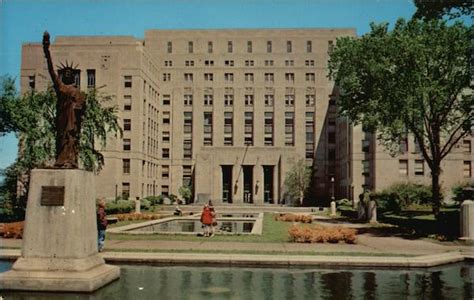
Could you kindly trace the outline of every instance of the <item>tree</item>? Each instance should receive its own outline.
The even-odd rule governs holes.
[[[295,163],[292,167],[286,174],[285,180],[284,182],[285,188],[289,195],[294,199],[298,199],[300,205],[302,205],[304,195],[309,186],[310,181],[311,177],[311,168],[305,165],[305,159],[301,159]]]
[[[188,202],[189,203],[192,196],[192,194],[191,187],[187,185],[184,185],[180,187],[178,191],[180,195],[187,205]]]
[[[0,136],[13,131],[19,137],[19,152],[17,161],[7,170],[10,177],[17,177],[24,188],[28,187],[27,181],[30,170],[34,168],[52,166],[55,158],[55,128],[56,96],[51,87],[43,92],[30,91],[19,97],[15,87],[14,80],[10,78],[3,78],[0,91]],[[116,107],[109,105],[111,97],[100,94],[97,90],[93,89],[86,92],[86,101],[87,107],[83,119],[82,128],[80,138],[79,156],[83,169],[99,173],[104,163],[104,159],[99,149],[106,147],[106,140],[109,135],[116,135],[122,133],[116,114]],[[20,195],[13,195],[11,191],[7,196],[2,190],[2,201],[14,201],[20,199]],[[4,197],[12,198],[9,200]]]
[[[420,147],[421,152],[431,171],[432,178],[433,212],[438,215],[441,203],[439,179],[441,171],[440,163],[458,142],[469,133],[473,104],[472,92],[469,88],[470,80],[469,66],[470,52],[469,28],[457,21],[451,27],[444,21],[436,19],[425,22],[415,19],[408,22],[400,18],[391,33],[388,29],[388,24],[371,25],[371,32],[359,38],[346,37],[338,39],[335,47],[330,51],[329,70],[329,77],[334,80],[340,91],[339,106],[341,115],[348,117],[353,124],[362,124],[369,129],[376,130],[379,141],[395,155],[402,137],[408,132],[413,134]]]
[[[417,10],[413,17],[421,19],[428,19],[440,18],[446,16],[453,18],[459,17],[462,15],[466,15],[468,16],[472,14],[473,9],[472,0],[435,0],[437,1],[429,0],[414,0],[414,3],[417,8]]]

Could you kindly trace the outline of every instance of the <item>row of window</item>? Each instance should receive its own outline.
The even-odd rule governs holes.
[[[265,82],[275,82],[275,73],[264,73],[263,78]],[[223,78],[225,82],[234,82],[235,77],[233,73],[228,72],[223,74]],[[295,73],[288,72],[284,74],[284,79],[288,82],[295,83]],[[304,76],[306,82],[315,82],[316,76],[314,72],[305,73],[305,78]],[[245,82],[254,82],[255,78],[254,73],[244,73],[244,78]],[[194,82],[194,73],[185,73],[183,78],[185,82]],[[203,80],[209,82],[215,79],[214,73],[203,73]],[[162,73],[162,81],[168,82],[172,80],[171,73]]]
[[[87,78],[87,88],[90,89],[95,88],[96,84],[96,73],[95,69],[88,69],[86,70]],[[81,84],[81,75],[80,77],[81,70],[77,69],[74,72],[75,83],[73,84],[77,87],[80,88]],[[34,90],[36,87],[36,76],[34,75],[30,75],[32,76],[28,76],[28,86],[30,90]],[[58,75],[61,80],[62,77],[62,72],[63,71],[59,70]]]
[[[255,60],[244,60],[243,66],[247,67],[251,67],[255,66]],[[195,61],[193,60],[184,60],[184,67],[195,67]],[[224,60],[224,67],[235,67],[235,61],[233,60]],[[305,66],[310,67],[315,66],[315,59],[306,59],[305,62]],[[214,67],[214,60],[204,60],[203,65],[206,67]],[[294,66],[295,64],[294,59],[288,59],[284,61],[284,66]],[[264,66],[269,67],[274,66],[274,60],[264,60]],[[164,67],[173,67],[173,60],[164,60]]]
[[[253,41],[246,41],[246,53],[254,53],[254,51],[259,52],[260,49],[255,49]],[[292,40],[287,40],[285,44],[286,46],[286,53],[293,53],[295,49],[294,48],[294,44]],[[191,54],[195,52],[195,45],[193,41],[187,41],[187,52]],[[313,53],[313,43],[311,40],[307,40],[305,46],[306,53]],[[269,39],[266,43],[266,53],[273,53],[273,49],[274,43]],[[227,41],[227,53],[234,53],[235,45],[233,41]],[[207,41],[207,53],[214,53],[214,41]],[[166,52],[169,54],[173,54],[173,44],[172,40],[167,42]],[[333,41],[329,39],[328,44],[328,48],[331,48],[333,45]]]

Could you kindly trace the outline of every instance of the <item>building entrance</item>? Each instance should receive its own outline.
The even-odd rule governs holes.
[[[253,203],[253,166],[243,166],[244,186],[244,203]]]
[[[223,202],[232,203],[232,165],[223,165],[221,166],[222,172],[222,200]]]
[[[264,180],[264,203],[274,203],[273,190],[273,178],[274,166],[263,166]]]

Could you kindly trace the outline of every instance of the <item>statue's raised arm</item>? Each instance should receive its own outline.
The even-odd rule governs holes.
[[[49,49],[50,43],[50,36],[49,34],[46,30],[43,35],[43,40],[42,45],[43,43],[43,49],[47,63],[48,70],[49,72],[54,85],[55,90],[59,87],[60,83],[59,79],[53,67],[51,56]]]

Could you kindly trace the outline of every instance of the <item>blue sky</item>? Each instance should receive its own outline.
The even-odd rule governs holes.
[[[127,1],[97,0],[35,0],[31,1],[21,0],[0,0],[0,75],[8,75],[19,78],[21,59],[21,45],[25,42],[40,42],[44,31],[48,30],[53,38],[58,35],[131,35],[142,39],[145,29],[245,28],[316,28],[333,27],[344,28],[351,27],[356,29],[359,35],[368,32],[370,22],[393,22],[400,17],[410,18],[416,10],[411,0],[231,0],[131,0]],[[17,149],[17,141],[13,134],[0,138],[0,169],[12,163],[16,157]]]

